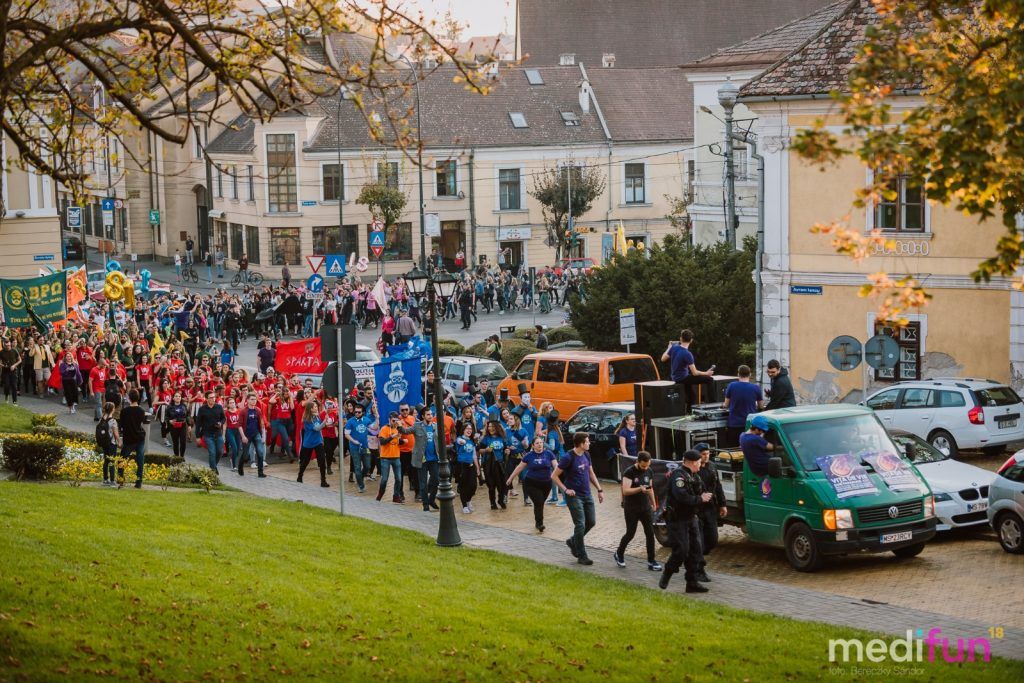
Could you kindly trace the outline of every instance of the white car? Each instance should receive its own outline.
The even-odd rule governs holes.
[[[374,376],[374,365],[380,361],[380,358],[376,351],[367,346],[361,345],[356,345],[355,360],[348,362],[349,367],[352,369],[357,383],[367,379],[373,380]],[[312,378],[314,388],[319,388],[322,380],[322,375],[315,375],[299,374],[298,379],[303,382],[306,378]]]
[[[955,528],[988,524],[987,511],[989,504],[989,489],[996,477],[995,473],[981,468],[954,460],[941,452],[919,437],[901,430],[889,430],[890,435],[897,445],[904,449],[908,459],[912,461],[933,492],[935,503],[935,514],[938,519],[937,531],[945,531]]]
[[[489,358],[470,356],[444,356],[439,358],[439,363],[441,370],[441,379],[444,386],[458,398],[463,398],[469,393],[473,383],[483,379],[489,380],[491,389],[496,391],[498,385],[508,374],[500,362]],[[427,370],[432,365],[428,363]]]
[[[962,378],[939,378],[927,380],[900,382],[872,394],[862,403],[873,409],[887,430],[901,430],[917,435],[948,456],[955,458],[960,449],[981,448],[991,453],[1000,452],[1010,443],[1024,440],[1024,403],[1011,387],[989,380]]]

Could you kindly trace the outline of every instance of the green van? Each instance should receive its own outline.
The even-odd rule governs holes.
[[[925,480],[891,439],[871,409],[854,404],[798,406],[759,413],[768,419],[772,430],[765,437],[774,445],[768,476],[755,476],[739,451],[720,451],[713,456],[726,494],[728,514],[722,522],[743,527],[751,541],[783,547],[789,562],[798,571],[813,571],[821,567],[825,557],[860,552],[892,552],[899,557],[915,557],[936,532],[933,497]],[[679,462],[657,461],[656,473],[667,475]],[[665,484],[665,476],[656,477],[655,490],[663,495]],[[668,539],[663,527],[655,527],[662,542]]]

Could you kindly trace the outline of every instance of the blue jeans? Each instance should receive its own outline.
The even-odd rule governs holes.
[[[313,335],[313,315],[305,315],[304,318],[304,326],[303,330],[304,336],[309,337]]]
[[[269,440],[272,444],[280,433],[282,440],[282,447],[289,457],[294,458],[294,452],[290,435],[289,424],[290,420],[278,419],[271,420],[271,432]]]
[[[175,264],[176,277],[179,282],[181,280],[182,266],[179,264]]]
[[[258,432],[244,445],[242,455],[238,465],[241,467],[243,461],[249,457],[250,449],[252,449],[254,458],[253,462],[257,463],[258,472],[262,473],[265,462],[266,448],[262,432]]]
[[[593,499],[590,495],[585,495],[578,493],[574,496],[567,496],[566,501],[574,526],[574,532],[570,541],[579,558],[587,558],[584,537],[596,524],[596,511]]]
[[[225,442],[223,433],[218,432],[215,436],[204,435],[203,438],[208,452],[209,466],[212,471],[217,471],[217,464],[220,457],[224,451]]]
[[[135,442],[123,441],[121,452],[122,457],[126,457],[130,454],[134,453],[137,466],[136,477],[136,482],[141,483],[143,476],[144,463],[145,459],[146,439]]]
[[[372,469],[372,456],[369,449],[348,442],[348,447],[351,460],[351,466],[356,480],[357,486],[360,491],[364,490],[365,486],[365,478]]]
[[[237,468],[239,463],[242,447],[240,434],[237,429],[233,429],[226,432],[226,441],[231,463],[233,469]]]
[[[393,488],[393,497],[400,497],[402,485],[401,464],[400,458],[381,458],[380,463],[381,479],[379,485],[379,491],[382,492],[386,491],[389,475],[389,471],[393,471],[395,476]]]
[[[217,275],[220,279],[224,277],[224,263],[222,262],[218,262],[216,267],[217,269]]]

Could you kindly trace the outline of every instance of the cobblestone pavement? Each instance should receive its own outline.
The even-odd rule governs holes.
[[[790,571],[780,550],[755,547],[730,531],[717,551],[710,556],[711,593],[693,598],[802,620],[817,621],[904,636],[908,629],[940,628],[948,639],[989,637],[994,655],[1024,660],[1024,630],[1021,619],[1024,607],[1015,588],[1021,576],[1019,558],[1007,556],[992,539],[942,538],[914,560],[900,562],[886,555],[846,558],[813,575]],[[595,564],[586,568],[576,565],[563,544],[570,527],[567,510],[549,505],[545,511],[545,534],[534,532],[532,512],[515,497],[506,511],[489,511],[484,490],[475,499],[477,511],[470,516],[457,512],[460,532],[465,545],[496,551],[587,573],[631,582],[655,589],[658,575],[647,571],[642,549],[642,534],[630,545],[626,569],[619,569],[612,560],[612,551],[622,533],[623,523],[614,484],[607,484],[608,497],[598,511],[598,525],[587,538]],[[250,474],[240,477],[222,468],[224,482],[252,495],[301,502],[337,511],[339,504],[337,469],[328,489],[320,488],[316,471],[308,473],[304,485],[293,480],[298,465],[282,463],[268,467],[270,477],[261,480]],[[375,501],[370,493],[358,495],[352,485],[346,485],[346,514],[435,536],[437,529],[437,513],[424,513],[418,504],[399,505]],[[87,432],[93,428],[90,409],[69,416],[56,401],[24,397],[21,403],[38,412],[58,412],[60,424]],[[206,456],[193,446],[188,454],[191,461],[205,464]],[[161,442],[150,439],[149,452],[168,452]],[[988,628],[1004,626],[1003,639],[990,638]],[[685,584],[677,578],[668,589],[681,593]],[[668,551],[658,548],[658,558],[663,560]],[[828,644],[822,643],[823,658]]]

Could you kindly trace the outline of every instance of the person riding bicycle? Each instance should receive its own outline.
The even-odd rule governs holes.
[[[238,269],[244,283],[248,283],[249,279],[248,267],[249,263],[247,256],[244,252],[238,260]]]

